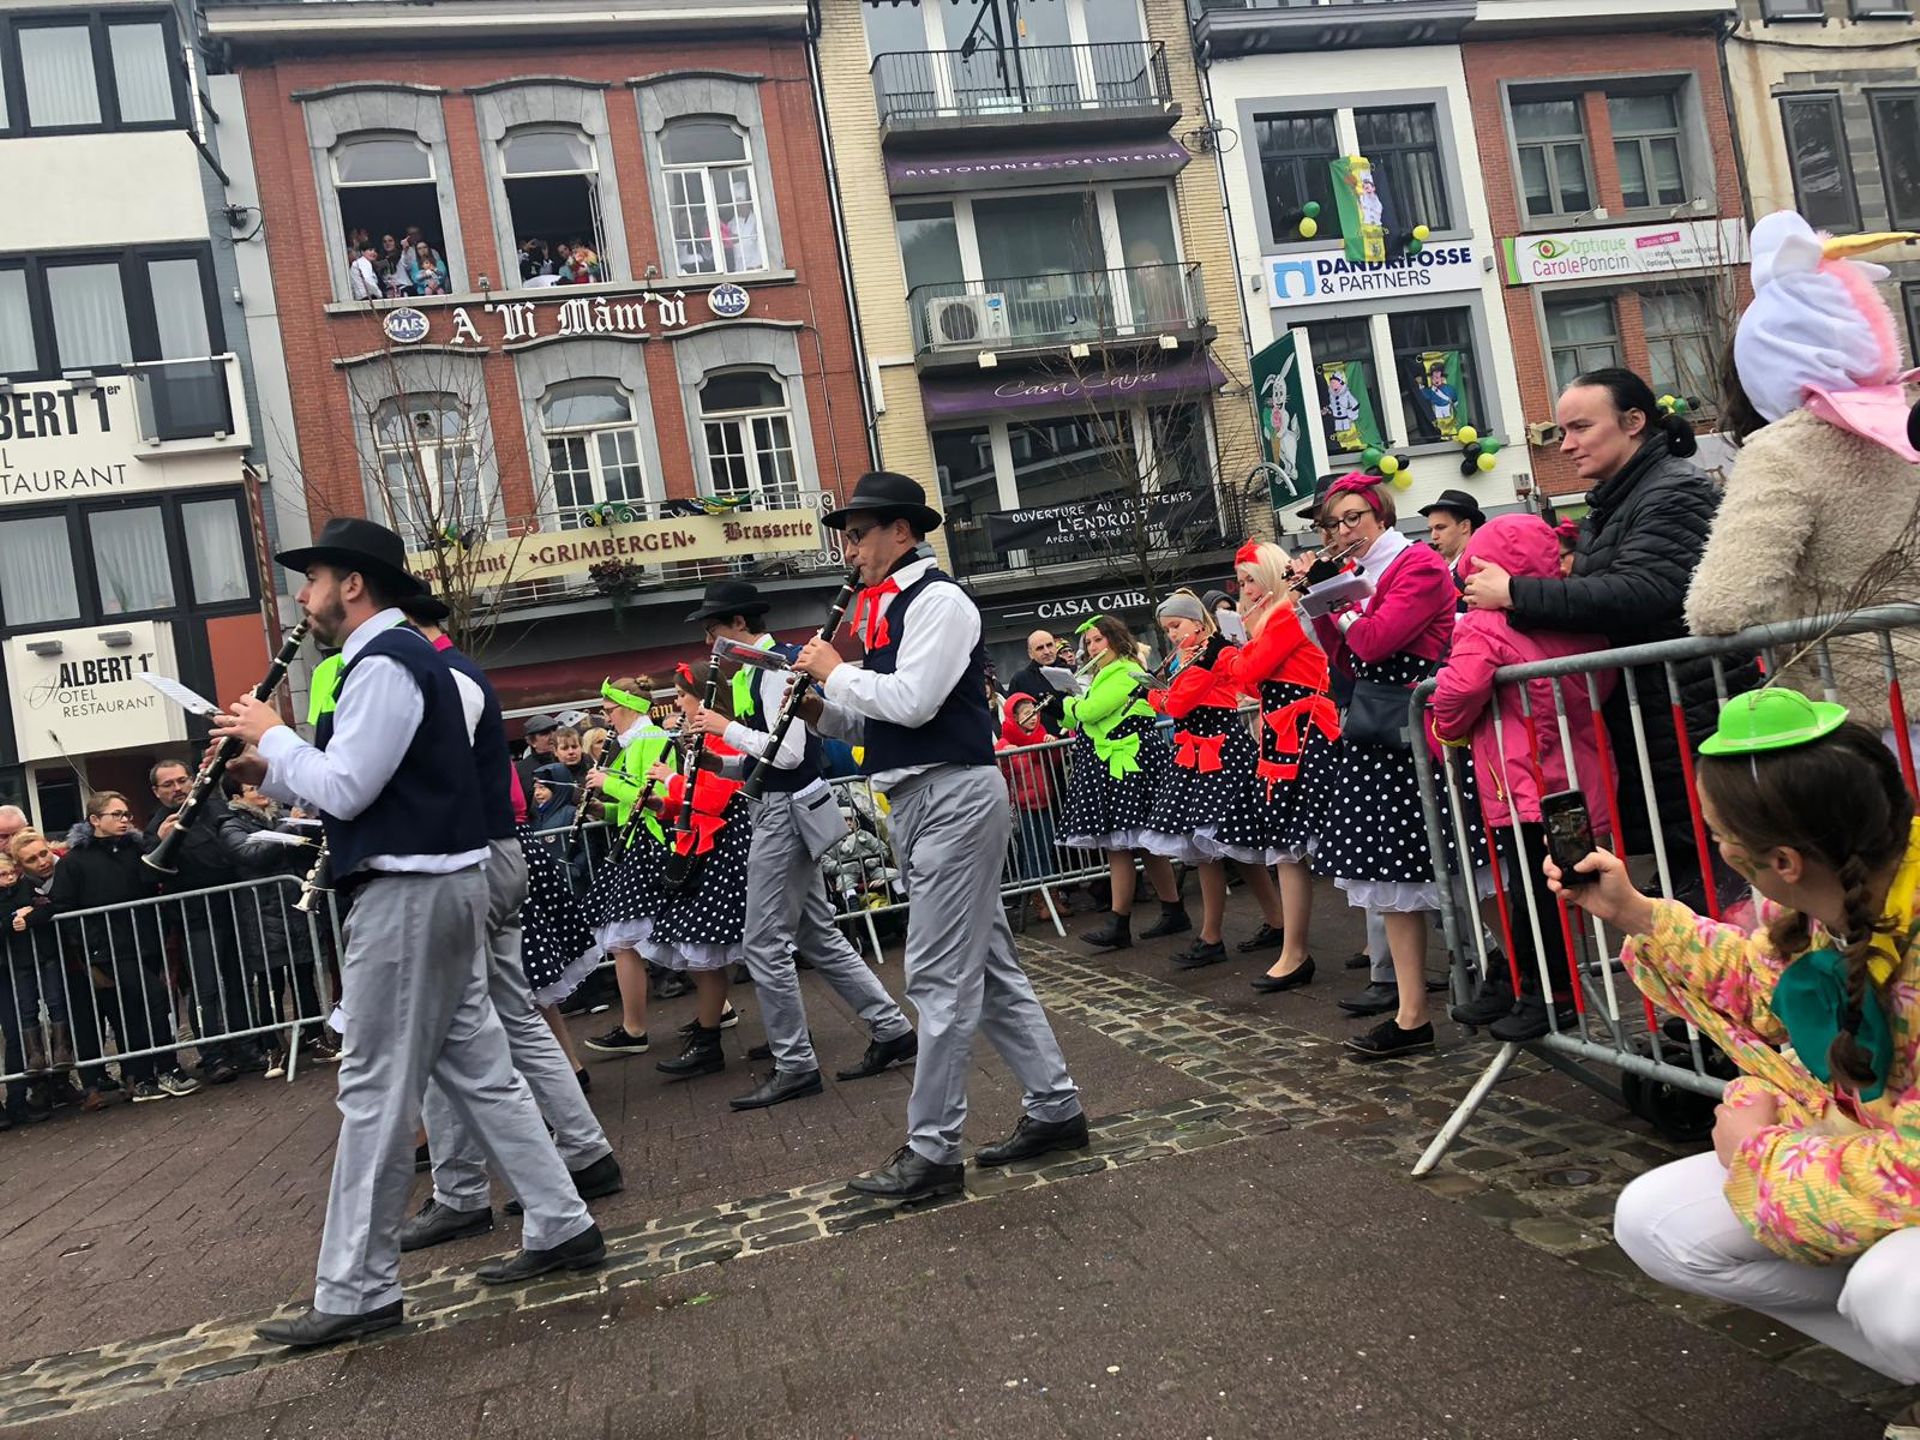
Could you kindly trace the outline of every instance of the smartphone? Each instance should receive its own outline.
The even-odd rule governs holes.
[[[1590,876],[1575,874],[1575,867],[1596,850],[1589,810],[1581,791],[1570,790],[1548,794],[1542,798],[1541,805],[1549,856],[1561,872],[1563,885],[1571,888],[1592,882]]]

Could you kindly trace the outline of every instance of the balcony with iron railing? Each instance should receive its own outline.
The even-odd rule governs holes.
[[[1199,263],[1159,264],[914,286],[908,295],[917,361],[922,369],[976,363],[981,351],[1053,350],[1079,345],[1150,345],[1199,337],[1209,328],[1208,308]]]
[[[1093,132],[1116,138],[1166,132],[1183,112],[1172,96],[1164,45],[1145,41],[962,50],[883,53],[874,59],[871,69],[881,124],[881,143],[904,148],[1010,139],[1031,142],[1066,134]]]
[[[1453,43],[1476,17],[1476,0],[1188,0],[1196,45],[1211,58],[1230,58],[1254,53]]]

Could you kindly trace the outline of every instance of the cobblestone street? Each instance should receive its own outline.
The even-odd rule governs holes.
[[[252,1339],[254,1322],[307,1296],[336,1120],[328,1071],[283,1086],[258,1080],[136,1112],[130,1106],[7,1136],[1,1257],[11,1278],[0,1350],[0,1421],[29,1436],[882,1436],[931,1434],[1252,1436],[1871,1437],[1904,1391],[1756,1317],[1650,1287],[1610,1243],[1607,1218],[1621,1183],[1679,1152],[1605,1101],[1531,1062],[1520,1065],[1432,1178],[1412,1182],[1409,1167],[1479,1068],[1483,1047],[1447,1024],[1435,1054],[1369,1066],[1344,1059],[1341,966],[1358,928],[1325,894],[1314,935],[1322,976],[1308,991],[1262,999],[1246,989],[1254,959],[1180,973],[1165,942],[1098,959],[1035,929],[1024,949],[1097,1122],[1091,1151],[1002,1172],[971,1172],[966,1199],[902,1213],[848,1193],[843,1180],[897,1145],[909,1076],[894,1074],[747,1117],[726,1110],[758,1033],[746,994],[725,1077],[667,1086],[647,1059],[594,1065],[594,1098],[627,1172],[628,1189],[595,1207],[614,1253],[606,1270],[501,1293],[478,1285],[473,1268],[516,1242],[511,1220],[490,1234],[408,1259],[408,1325],[336,1352],[290,1357]],[[1017,1115],[1017,1094],[990,1054],[977,1062],[972,1139],[997,1137]],[[850,1063],[863,1039],[811,980],[806,987],[825,1066]],[[657,1008],[656,1042],[685,1018],[683,1001]],[[1255,926],[1235,911],[1228,940]]]

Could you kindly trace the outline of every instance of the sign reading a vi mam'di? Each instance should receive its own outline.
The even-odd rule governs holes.
[[[757,554],[819,550],[824,544],[817,512],[808,508],[640,520],[598,528],[544,532],[481,542],[467,550],[460,570],[471,584],[488,588],[537,579],[586,574],[594,565],[613,560],[645,565],[680,563]],[[442,578],[432,551],[410,553],[408,567],[422,578],[438,584]]]

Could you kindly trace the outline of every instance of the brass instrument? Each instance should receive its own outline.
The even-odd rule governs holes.
[[[239,737],[229,737],[212,750],[202,762],[187,798],[173,817],[173,826],[152,851],[142,856],[142,863],[164,874],[176,873],[173,857],[188,830],[196,821],[208,798],[219,784],[226,768],[247,747]],[[283,682],[311,627],[311,619],[304,617],[289,633],[264,678],[252,692],[254,700],[264,701],[270,698]]]
[[[760,798],[774,767],[773,762],[797,713],[809,683],[808,677],[795,671],[779,716],[771,729],[766,758],[755,765],[745,784],[744,791],[749,800]],[[827,617],[819,633],[819,638],[832,643],[859,588],[858,570],[849,573],[847,580],[830,605]]]

